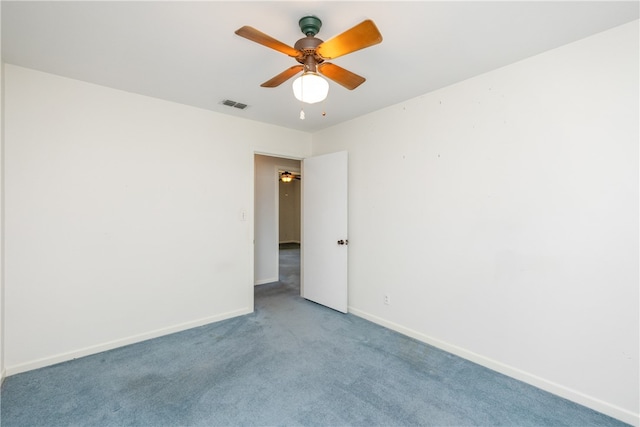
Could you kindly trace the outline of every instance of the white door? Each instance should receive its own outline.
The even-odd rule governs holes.
[[[301,293],[302,297],[347,314],[348,289],[347,284],[347,213],[347,170],[348,157],[345,151],[304,159],[302,165],[302,242],[301,275]]]

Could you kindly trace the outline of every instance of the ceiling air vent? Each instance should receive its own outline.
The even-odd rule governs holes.
[[[244,109],[247,108],[247,104],[242,103],[230,100],[224,100],[223,99],[222,104],[227,106],[236,108],[240,109]]]

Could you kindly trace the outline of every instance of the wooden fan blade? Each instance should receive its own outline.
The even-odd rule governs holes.
[[[244,26],[235,31],[235,34],[270,48],[295,58],[301,54],[299,51],[290,46],[289,46],[254,28],[249,26]]]
[[[346,54],[377,44],[382,41],[382,36],[373,21],[366,20],[361,23],[333,38],[320,44],[315,52],[325,59],[333,59]]]
[[[261,84],[261,87],[276,87],[283,83],[304,69],[303,65],[297,65],[291,67],[267,81]]]
[[[331,63],[323,63],[318,66],[318,71],[322,74],[346,88],[350,90],[357,88],[360,84],[364,83],[366,79],[341,67]]]

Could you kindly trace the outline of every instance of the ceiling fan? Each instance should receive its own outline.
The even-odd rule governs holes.
[[[328,90],[328,83],[319,75],[321,74],[348,89],[353,91],[367,79],[327,61],[382,42],[382,36],[373,21],[366,20],[344,32],[326,41],[315,37],[320,30],[322,23],[317,16],[305,16],[299,20],[300,29],[305,36],[297,41],[293,47],[281,42],[262,32],[250,26],[244,26],[234,32],[235,34],[285,54],[295,59],[299,64],[291,67],[260,85],[264,87],[271,88],[276,87],[302,71],[302,75],[294,82],[294,94],[301,102],[312,103],[321,101],[326,97]],[[321,93],[316,96],[313,84],[320,85]]]
[[[285,171],[281,171],[280,174],[280,180],[285,183],[289,183],[293,181],[294,180],[300,180],[301,178],[300,173]]]

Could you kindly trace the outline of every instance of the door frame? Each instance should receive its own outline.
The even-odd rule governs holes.
[[[254,292],[255,284],[255,223],[257,215],[255,203],[256,193],[256,184],[255,186],[256,173],[255,160],[257,155],[272,157],[282,159],[288,159],[303,162],[306,157],[310,157],[311,154],[304,156],[292,155],[288,153],[275,152],[258,150],[252,150],[250,159],[251,169],[250,194],[249,212],[251,212],[251,216],[249,219],[249,242],[251,243],[250,258],[250,263],[249,268],[251,280],[247,289],[250,295],[251,307],[253,312],[255,309]],[[277,222],[279,219],[279,201],[276,199],[276,231],[279,232],[279,225]],[[277,185],[277,168],[275,172],[276,176],[275,185]],[[276,197],[278,197],[278,191],[276,191]]]

